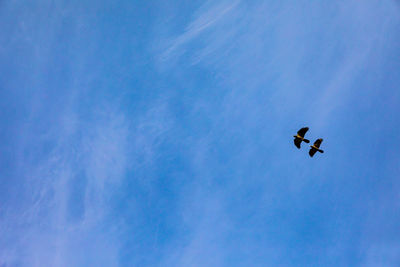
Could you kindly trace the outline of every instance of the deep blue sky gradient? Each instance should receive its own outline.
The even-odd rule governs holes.
[[[63,1],[1,1],[0,7],[0,266],[400,266],[400,12],[400,3],[391,0],[303,1]],[[312,140],[322,137],[325,153],[309,158],[305,144],[300,151],[293,146],[292,135],[302,126],[311,127],[307,137]]]

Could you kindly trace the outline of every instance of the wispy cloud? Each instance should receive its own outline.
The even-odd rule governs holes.
[[[162,40],[164,47],[149,55],[146,48],[160,42],[160,34],[152,35],[141,26],[154,24],[148,6],[133,15],[140,6],[135,4],[109,9],[106,3],[96,2],[96,11],[87,17],[90,4],[66,7],[65,3],[51,4],[21,11],[22,22],[18,24],[14,13],[0,19],[0,25],[13,25],[18,33],[9,42],[6,34],[0,34],[2,62],[13,62],[14,66],[3,65],[2,70],[12,70],[0,76],[12,96],[3,96],[15,104],[8,107],[2,129],[13,128],[8,134],[11,179],[2,178],[0,212],[0,266],[118,266],[122,265],[197,266],[302,266],[360,262],[365,265],[397,263],[398,244],[368,234],[379,228],[375,210],[384,211],[378,217],[398,222],[392,215],[397,207],[393,203],[398,194],[383,199],[381,207],[370,195],[367,179],[381,175],[390,187],[395,173],[382,173],[382,168],[368,167],[381,161],[360,143],[358,154],[366,154],[365,159],[354,163],[329,153],[313,161],[300,152],[294,155],[290,138],[294,126],[308,122],[314,133],[333,131],[342,126],[346,118],[335,116],[342,106],[349,107],[356,95],[365,93],[360,86],[363,74],[375,74],[374,58],[391,58],[387,50],[399,23],[392,4],[379,0],[312,3],[222,1],[202,2],[195,11],[192,5],[175,8],[188,16],[178,30],[170,25],[161,25],[171,34]],[[372,103],[379,94],[378,90],[367,95]],[[375,187],[377,199],[388,192]],[[396,166],[397,161],[384,158],[385,165]],[[354,128],[353,138],[366,133]],[[388,235],[399,233],[392,229],[379,232]],[[138,67],[132,58],[139,58],[143,64]],[[161,73],[156,71],[157,64],[165,66]],[[375,113],[393,117],[386,110]],[[120,31],[120,38],[109,38]],[[366,199],[371,199],[369,204],[361,204]],[[16,54],[21,62],[14,62]],[[388,148],[379,144],[381,151]]]
[[[233,1],[224,1],[217,3],[210,1],[206,2],[194,16],[194,19],[189,23],[184,32],[180,35],[172,39],[168,48],[163,53],[161,58],[164,60],[167,60],[175,54],[175,56],[179,56],[184,48],[183,46],[197,37],[202,33],[222,20],[240,4],[240,0]]]
[[[281,200],[274,190],[279,187],[280,194],[293,197],[275,178],[279,179],[298,194],[303,194],[314,182],[321,186],[323,177],[318,177],[319,181],[311,181],[313,175],[293,174],[286,183],[282,173],[274,176],[274,169],[285,170],[287,165],[278,166],[283,159],[276,155],[287,137],[289,124],[300,121],[309,124],[317,133],[323,129],[327,131],[333,126],[329,123],[343,105],[348,106],[360,88],[353,86],[375,55],[380,43],[385,43],[388,33],[395,31],[390,21],[371,19],[384,16],[392,8],[377,1],[360,4],[356,1],[343,3],[325,3],[295,6],[283,3],[279,5],[269,3],[228,7],[220,16],[203,9],[188,25],[184,33],[173,39],[173,43],[166,51],[163,59],[170,62],[173,56],[184,58],[185,65],[188,59],[206,69],[206,74],[215,76],[215,87],[223,96],[217,107],[210,104],[206,107],[213,111],[214,126],[198,145],[197,154],[193,154],[193,166],[197,166],[202,181],[223,183],[228,197],[236,194],[235,188],[244,178],[239,175],[241,168],[248,182],[251,176],[246,166],[259,166],[254,162],[258,160],[266,167],[261,169],[271,175],[259,176],[257,182],[266,201],[260,214],[279,212],[285,213],[285,200]],[[179,250],[165,262],[173,262],[178,266],[211,264],[216,266],[225,263],[231,250],[224,243],[224,231],[231,232],[229,225],[234,224],[235,220],[228,216],[226,207],[232,201],[221,194],[215,202],[203,201],[210,196],[205,182],[196,185],[202,189],[198,195],[187,193],[192,197],[184,198],[183,202],[205,204],[201,218],[209,216],[224,226],[215,230],[213,223],[199,223],[200,227],[190,227],[190,235],[183,246],[172,245]],[[274,245],[264,239],[265,253],[271,255],[270,264],[291,262],[287,256],[290,249],[280,244]],[[238,161],[233,153],[214,165],[213,161],[219,158],[212,151],[216,145],[227,154],[231,146],[223,146],[224,139],[233,136],[231,145],[237,149]],[[337,256],[347,249],[347,240],[340,240],[320,249],[325,253]],[[224,164],[234,166],[235,175],[228,171],[230,175],[226,182],[221,174]],[[209,247],[213,248],[215,262],[199,258],[197,254],[207,255]],[[241,18],[230,25],[234,33],[225,30],[223,21],[231,21],[237,17]],[[259,152],[261,144],[269,144],[264,155]],[[267,220],[280,220],[279,216],[265,215]],[[297,224],[293,223],[287,230],[293,235]],[[193,214],[193,210],[183,211],[184,217]],[[214,206],[221,207],[217,213],[210,212]],[[175,70],[177,66],[170,64],[170,71]],[[215,233],[217,240],[212,240],[211,233]],[[274,235],[270,233],[265,238],[273,239]],[[216,4],[215,10],[224,10]],[[252,157],[253,153],[264,158]],[[341,232],[339,225],[334,231]],[[255,159],[250,164],[246,159]],[[197,41],[196,37],[201,35],[201,40]],[[309,206],[319,206],[313,202]],[[215,19],[208,18],[212,13]],[[328,19],[321,19],[325,14]],[[390,19],[396,16],[392,13]]]
[[[22,167],[26,176],[26,194],[22,194],[22,199],[26,200],[22,213],[9,211],[8,222],[18,227],[26,226],[17,232],[13,231],[7,233],[7,229],[2,228],[4,236],[11,235],[20,240],[14,249],[24,251],[24,260],[15,258],[7,260],[6,264],[28,264],[32,266],[41,266],[45,264],[56,266],[68,266],[78,264],[84,256],[70,258],[70,254],[80,253],[78,248],[74,248],[74,242],[87,242],[89,255],[91,238],[96,246],[96,254],[103,251],[98,257],[111,266],[115,265],[117,261],[117,250],[118,244],[111,234],[113,230],[109,229],[100,236],[95,229],[103,226],[107,217],[109,200],[125,175],[127,164],[128,124],[121,113],[106,108],[107,114],[97,111],[98,119],[92,122],[78,121],[79,126],[75,126],[66,136],[62,130],[71,126],[63,125],[63,121],[68,124],[70,120],[63,118],[75,115],[70,113],[62,114],[59,121],[51,127],[51,134],[42,141],[50,144],[52,148],[42,159],[40,164],[35,166],[25,160]],[[16,251],[5,250],[8,255],[16,255]],[[32,150],[29,142],[23,150],[27,151]],[[25,134],[29,135],[29,128]]]
[[[389,33],[393,30],[392,25],[388,24],[388,20],[392,20],[395,15],[390,5],[383,5],[377,1],[372,1],[360,7],[357,3],[350,3],[353,7],[353,15],[349,20],[349,11],[344,6],[342,9],[340,20],[345,21],[350,28],[361,28],[356,32],[345,32],[345,36],[352,37],[352,42],[348,42],[348,49],[341,54],[344,58],[339,66],[333,72],[331,77],[321,90],[321,95],[313,100],[317,105],[316,109],[320,111],[313,122],[313,126],[318,127],[324,127],[336,110],[350,102],[352,96],[351,92],[357,89],[353,83],[367,68],[369,61],[374,61],[376,57],[376,52],[381,49],[380,45],[385,42]],[[377,21],[379,23],[370,23],[371,19],[378,13],[385,13],[390,11],[392,15],[385,19]]]

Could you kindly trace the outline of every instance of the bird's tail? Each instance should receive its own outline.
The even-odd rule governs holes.
[[[320,154],[321,153],[324,153],[324,150],[319,149]]]
[[[306,143],[307,143],[311,142],[307,139],[304,139],[302,140]]]

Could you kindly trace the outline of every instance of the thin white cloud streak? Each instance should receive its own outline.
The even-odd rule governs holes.
[[[237,7],[241,0],[235,0],[233,1],[224,1],[221,3],[214,4],[214,1],[209,1],[200,8],[201,12],[198,12],[193,20],[186,28],[185,32],[177,37],[172,39],[170,46],[163,53],[161,58],[164,60],[168,60],[175,52],[179,51],[179,55],[182,52],[183,46],[198,36],[209,28],[215,26],[215,24],[224,19],[233,9]]]

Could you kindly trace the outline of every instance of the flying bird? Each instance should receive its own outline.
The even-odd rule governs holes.
[[[311,156],[312,158],[317,151],[321,153],[324,153],[324,151],[319,148],[323,140],[324,139],[320,138],[316,140],[312,146],[310,146],[311,148],[309,151],[310,158]]]
[[[295,146],[299,149],[301,148],[301,142],[304,141],[305,143],[309,143],[310,141],[304,138],[304,137],[306,133],[309,129],[308,127],[303,127],[305,128],[301,128],[297,133],[297,135],[293,136],[295,138],[294,141]]]

